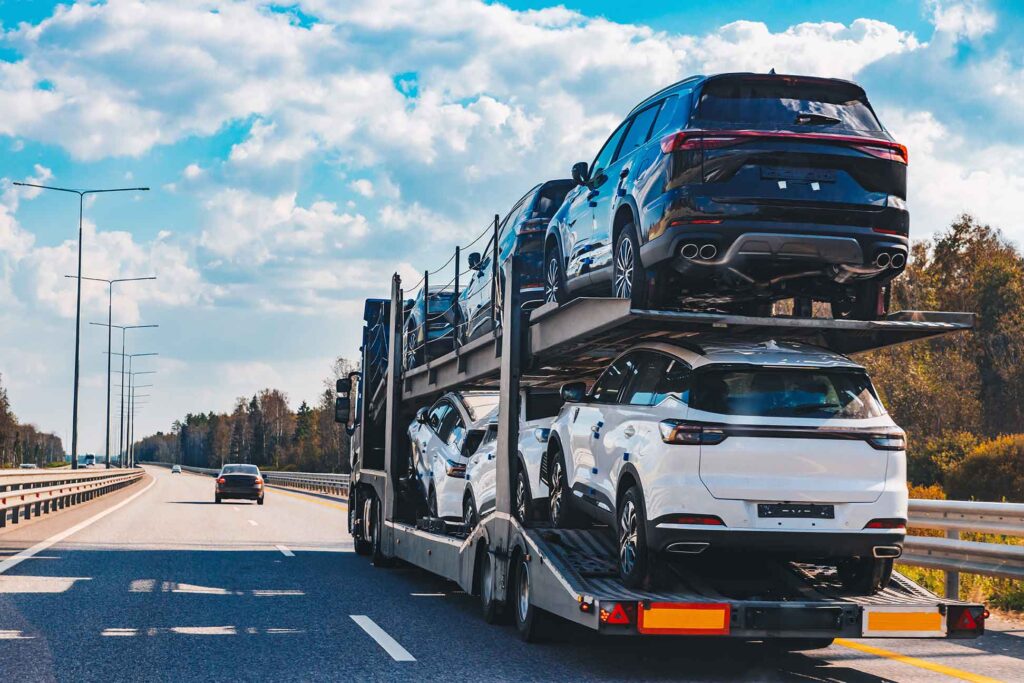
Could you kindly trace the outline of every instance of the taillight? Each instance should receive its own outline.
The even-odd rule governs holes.
[[[257,486],[262,486],[264,482],[261,478],[257,477],[253,483]]]
[[[713,445],[718,444],[725,440],[726,436],[723,429],[691,423],[681,420],[664,420],[659,423],[659,428],[663,442],[678,445]]]
[[[906,529],[906,520],[898,518],[878,518],[870,521],[865,525],[864,529]]]
[[[675,524],[698,525],[721,526],[726,526],[720,517],[712,515],[692,514],[672,515],[668,521]]]
[[[906,437],[904,432],[894,432],[885,434],[873,435],[867,438],[870,445],[877,450],[901,451],[906,449]]]
[[[908,163],[908,153],[907,149],[904,145],[897,143],[881,142],[877,144],[857,145],[852,146],[858,150],[879,158],[906,164]]]
[[[226,483],[226,479],[224,477],[220,477],[216,480],[217,484],[224,484]]]
[[[677,151],[693,151],[731,146],[749,139],[791,139],[815,142],[844,144],[876,157],[905,164],[908,164],[908,151],[904,145],[886,140],[866,139],[858,136],[836,135],[821,133],[803,133],[784,131],[761,131],[739,130],[715,131],[684,130],[662,137],[660,144],[662,152],[666,154]]]
[[[466,469],[465,465],[459,464],[447,459],[447,465],[446,472],[448,476],[458,478],[464,478]]]

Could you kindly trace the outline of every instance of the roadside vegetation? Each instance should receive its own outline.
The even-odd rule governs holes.
[[[0,375],[0,468],[15,468],[24,463],[32,463],[38,466],[58,466],[64,463],[64,450],[61,438],[54,434],[41,432],[34,425],[21,423],[13,411],[6,389]]]

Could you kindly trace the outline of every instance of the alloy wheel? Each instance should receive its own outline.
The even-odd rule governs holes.
[[[522,522],[525,522],[527,517],[526,488],[525,480],[521,473],[517,476],[516,497],[516,510],[518,519]]]
[[[634,265],[634,257],[632,241],[629,239],[622,239],[616,254],[614,278],[614,293],[617,298],[630,298],[631,294]]]
[[[549,498],[550,513],[551,521],[556,524],[560,518],[561,514],[562,500],[562,478],[563,476],[561,464],[557,459],[553,465],[551,476],[551,490]]]
[[[559,263],[557,257],[553,257],[549,260],[546,276],[545,301],[549,303],[557,303],[559,291]]]
[[[529,567],[526,562],[521,562],[519,569],[520,574],[518,582],[518,612],[520,620],[524,620],[529,612],[530,598],[530,586]]]
[[[628,499],[623,506],[619,522],[619,558],[622,574],[627,575],[631,573],[636,563],[637,555],[637,519],[636,510],[632,501]]]

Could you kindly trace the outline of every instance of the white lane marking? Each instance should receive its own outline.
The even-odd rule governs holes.
[[[445,597],[446,593],[410,593],[411,596],[416,597]]]
[[[350,615],[351,618],[369,635],[396,661],[417,661],[414,657],[393,638],[387,633],[370,618],[364,615]]]
[[[294,553],[290,549],[283,545],[277,543],[276,547],[281,553],[288,557],[294,557]]]
[[[19,630],[0,630],[0,640],[11,640],[34,639],[34,636],[25,635],[23,631]]]
[[[232,506],[232,510],[237,511],[235,512],[240,511],[240,508],[236,507],[237,506]]]
[[[253,526],[258,526],[258,523],[255,521],[250,519],[250,520],[247,521]]]
[[[123,507],[148,491],[158,480],[154,478],[145,488],[117,504],[67,529],[20,552],[16,555],[0,562],[0,575],[19,564],[87,527],[106,516]]]

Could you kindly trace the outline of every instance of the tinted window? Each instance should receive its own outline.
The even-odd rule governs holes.
[[[684,403],[689,403],[692,370],[687,364],[677,359],[673,359],[659,383],[653,403],[656,405],[670,396]]]
[[[622,402],[632,405],[652,405],[656,396],[659,385],[663,379],[671,359],[661,354],[648,352],[637,354],[637,361],[636,376],[627,388]]]
[[[701,95],[695,118],[703,122],[765,129],[801,127],[811,130],[830,130],[881,131],[882,127],[857,88],[840,84],[822,84],[802,82],[789,83],[779,80],[734,80],[726,79],[707,82]]]
[[[628,382],[635,372],[636,363],[635,356],[628,356],[619,359],[608,368],[595,385],[591,398],[592,402],[610,404],[619,402],[620,397]]]
[[[572,181],[560,181],[546,184],[540,191],[528,217],[531,218],[545,218],[550,219],[562,204],[568,191],[572,188]]]
[[[537,393],[527,395],[525,420],[529,421],[557,416],[563,404],[560,395],[556,393]]]
[[[446,401],[441,401],[432,408],[429,414],[428,422],[432,429],[439,431],[442,422],[446,415],[448,415],[452,408],[451,404]]]
[[[697,409],[723,414],[780,417],[865,419],[885,414],[866,374],[862,372],[818,369],[743,368],[745,369],[711,370],[699,373],[694,389],[691,405]]]
[[[656,104],[640,112],[634,116],[617,155],[616,158],[624,157],[648,141],[652,125],[659,111],[659,106]]]
[[[257,466],[253,465],[235,464],[237,465],[226,465],[222,470],[222,474],[239,474],[258,475],[259,473]]]
[[[652,137],[665,131],[674,120],[679,100],[678,96],[674,95],[664,100],[651,131]]]
[[[440,426],[437,431],[438,437],[445,442],[452,443],[452,436],[454,431],[460,431],[464,436],[465,426],[457,410],[451,409],[444,417],[441,422]]]
[[[590,168],[590,177],[593,179],[597,177],[600,171],[602,171],[609,165],[627,124],[624,123],[612,134],[596,157]]]

